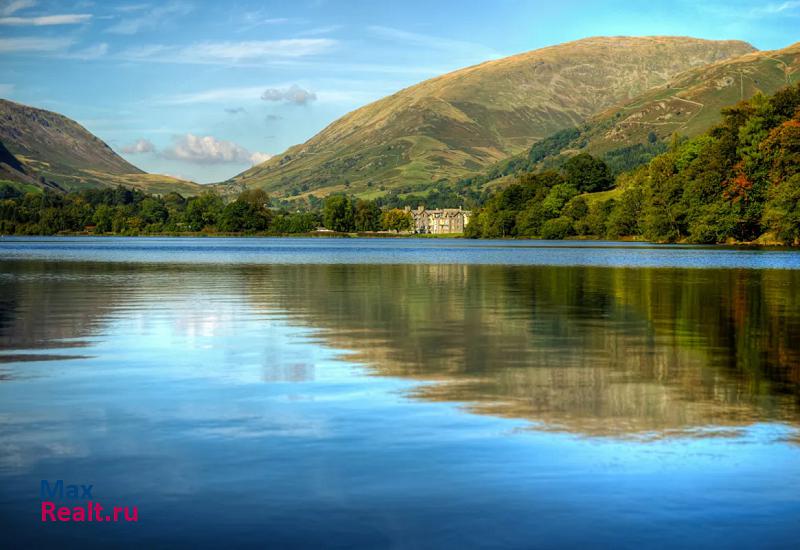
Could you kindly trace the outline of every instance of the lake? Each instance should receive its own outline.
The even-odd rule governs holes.
[[[600,546],[629,547],[787,547],[800,536],[800,251],[591,242],[481,241],[426,239],[0,238],[0,522],[5,546],[195,546],[429,548]],[[138,522],[41,522],[41,480],[93,486],[92,500],[102,505],[137,506]]]

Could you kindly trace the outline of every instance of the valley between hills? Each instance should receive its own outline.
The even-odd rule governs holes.
[[[773,52],[761,52],[742,41],[713,41],[682,37],[596,37],[544,48],[462,69],[417,84],[345,115],[303,143],[212,188],[228,196],[246,189],[261,188],[276,197],[289,199],[342,192],[370,199],[395,191],[422,193],[438,184],[491,173],[506,177],[533,146],[560,131],[579,128],[579,133],[562,147],[550,152],[547,165],[581,150],[611,158],[622,149],[648,143],[648,139],[664,142],[675,132],[692,137],[719,121],[719,109],[760,92],[767,94],[798,80],[799,44]],[[158,194],[174,191],[190,197],[207,188],[168,176],[145,174],[75,122],[58,114],[4,100],[0,102],[0,155],[0,178],[28,186],[70,190],[123,185]]]
[[[224,182],[206,185],[141,171],[76,122],[62,115],[0,99],[0,185],[6,198],[43,190],[55,194],[84,193],[81,202],[113,209],[96,220],[96,212],[76,214],[66,221],[56,213],[43,226],[33,213],[38,207],[12,204],[4,232],[37,233],[89,227],[94,231],[132,234],[167,231],[254,232],[288,233],[307,232],[324,223],[340,232],[411,228],[410,214],[401,214],[402,207],[464,207],[477,211],[465,232],[471,237],[641,237],[657,241],[795,243],[800,237],[800,225],[780,218],[795,215],[794,178],[800,156],[793,142],[795,86],[800,80],[800,42],[776,51],[759,51],[743,41],[663,37],[597,37],[561,44],[472,66],[419,83],[345,115],[308,140]],[[139,195],[89,195],[86,191],[125,188]],[[148,215],[139,211],[144,197],[149,197]],[[675,207],[675,212],[658,222],[659,215]],[[202,196],[204,200],[187,203],[186,198]],[[651,212],[650,222],[637,221]]]

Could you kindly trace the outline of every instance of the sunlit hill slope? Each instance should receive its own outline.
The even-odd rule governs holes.
[[[760,93],[769,97],[781,88],[800,82],[800,42],[783,49],[753,52],[681,73],[663,85],[650,90],[635,98],[614,106],[591,118],[585,123],[557,133],[534,144],[531,149],[502,161],[484,172],[496,185],[508,182],[515,172],[556,167],[575,154],[585,152],[604,158],[615,171],[622,171],[644,162],[662,150],[673,135],[691,137],[704,133],[721,120],[721,110]]]
[[[740,41],[709,41],[683,37],[598,37],[567,43],[480,64],[422,82],[359,109],[334,122],[311,139],[225,182],[234,188],[257,187],[284,197],[312,192],[323,194],[342,189],[363,194],[400,186],[424,186],[443,178],[451,178],[474,172],[528,148],[531,144],[561,129],[574,126],[620,102],[635,97],[670,80],[687,70],[754,51],[750,45]]]

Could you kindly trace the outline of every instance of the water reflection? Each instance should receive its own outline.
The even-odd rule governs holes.
[[[80,546],[162,546],[389,547],[603,547],[638,546],[778,547],[796,539],[800,477],[798,434],[798,271],[776,271],[748,270],[646,269],[436,264],[315,264],[335,247],[327,243],[282,266],[265,261],[258,241],[231,240],[223,252],[236,261],[224,263],[200,240],[176,240],[160,253],[185,258],[197,252],[203,263],[152,263],[149,241],[75,240],[73,253],[96,261],[26,260],[26,240],[15,257],[0,259],[0,531],[18,547]],[[94,484],[98,502],[139,506],[143,521],[136,526],[42,525],[37,514],[41,478]],[[386,257],[418,257],[412,242],[396,248],[373,247]],[[463,258],[485,263],[484,251],[476,249]],[[348,255],[368,254],[357,241]],[[435,255],[435,246],[425,243],[424,259]]]
[[[92,356],[99,352],[92,338],[116,329],[121,319],[134,324],[133,333],[164,352],[166,370],[213,349],[220,361],[199,369],[204,376],[267,382],[315,381],[318,367],[306,355],[316,342],[342,351],[376,375],[430,383],[412,385],[406,393],[418,399],[459,403],[475,412],[529,420],[536,429],[568,431],[586,435],[657,437],[675,434],[709,436],[726,432],[704,430],[770,421],[798,424],[800,413],[800,271],[784,271],[467,265],[178,265],[69,263],[17,261],[4,263],[0,325],[0,375],[7,380],[26,373],[19,367],[8,367],[25,353],[36,359]],[[299,346],[275,345],[290,326],[305,328]]]
[[[356,352],[354,357],[379,374],[437,381],[414,390],[417,397],[466,403],[471,410],[532,420],[540,427],[594,434],[620,434],[673,430],[710,425],[734,425],[765,420],[798,421],[800,371],[800,311],[797,294],[787,289],[800,288],[799,271],[669,270],[577,267],[444,266],[320,266],[310,270],[287,265],[249,273],[251,288],[263,288],[281,280],[280,307],[306,319],[313,327],[326,328],[326,343]]]

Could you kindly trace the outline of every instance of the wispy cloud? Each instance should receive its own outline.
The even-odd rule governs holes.
[[[329,51],[338,44],[335,40],[319,38],[315,39],[290,39],[259,41],[219,42],[206,42],[185,46],[171,46],[156,44],[130,49],[122,55],[130,60],[196,64],[255,64],[294,59],[317,55]]]
[[[754,11],[759,11],[766,14],[784,14],[788,12],[800,12],[800,1],[786,1],[779,3],[769,3],[758,8],[754,8]]]
[[[206,103],[228,102],[246,100],[255,100],[259,98],[265,87],[242,87],[220,88],[207,90],[186,94],[180,94],[160,99],[155,103],[166,105],[182,105]]]
[[[261,95],[261,99],[265,101],[276,102],[284,102],[299,105],[306,105],[316,100],[317,96],[313,91],[309,91],[294,84],[288,88],[267,88]]]
[[[226,108],[224,109],[226,113],[233,115],[241,114],[246,112],[246,109],[242,107],[237,107],[235,108]]]
[[[35,6],[37,4],[36,0],[12,0],[8,1],[0,2],[0,16],[9,16],[21,10],[31,7]]]
[[[740,20],[748,22],[753,22],[757,20],[773,18],[793,18],[800,17],[800,0],[789,0],[781,2],[768,2],[754,7],[750,7],[743,5],[732,5],[729,3],[717,3],[713,2],[703,3],[697,3],[693,1],[687,4],[703,12],[728,20]]]
[[[100,43],[76,50],[69,50],[76,43],[73,38],[29,37],[18,37],[16,38],[0,38],[0,54],[26,53],[39,54],[48,57],[64,59],[90,60],[102,57],[108,53],[109,47],[107,43]]]
[[[288,18],[282,17],[272,17],[267,13],[263,11],[247,12],[241,16],[241,22],[239,25],[238,32],[245,32],[259,27],[266,26],[284,24],[290,21]]]
[[[341,29],[343,27],[340,25],[328,25],[330,26],[317,27],[309,29],[296,33],[297,36],[317,36],[322,35],[329,34]]]
[[[132,35],[143,31],[157,28],[173,17],[187,15],[193,11],[194,5],[178,0],[174,0],[156,6],[137,4],[125,6],[118,10],[126,13],[126,17],[106,29],[107,33],[126,35]]]
[[[382,39],[401,43],[407,46],[415,46],[449,52],[467,53],[473,56],[477,55],[485,58],[500,57],[497,52],[483,45],[467,41],[457,40],[422,34],[384,26],[370,26],[366,28],[372,35]]]
[[[189,55],[226,62],[230,62],[277,58],[295,58],[316,55],[330,49],[336,43],[328,39],[285,39],[283,40],[231,42],[210,42],[198,44],[183,51],[185,57]]]
[[[70,25],[79,24],[87,22],[92,18],[92,14],[61,14],[57,15],[51,15],[32,17],[0,17],[0,25],[11,26],[41,26]]]
[[[6,96],[10,95],[13,91],[15,87],[15,85],[14,84],[6,83],[0,83],[0,95],[5,96]]]
[[[64,55],[64,57],[74,59],[89,60],[101,58],[107,55],[109,48],[108,43],[99,43],[74,52],[70,52]]]
[[[62,51],[68,48],[74,43],[74,39],[66,38],[30,37],[16,37],[14,38],[0,38],[0,53],[35,52],[49,52]]]
[[[145,3],[138,4],[128,4],[116,6],[114,9],[119,12],[127,13],[147,10],[153,7],[149,4]]]

